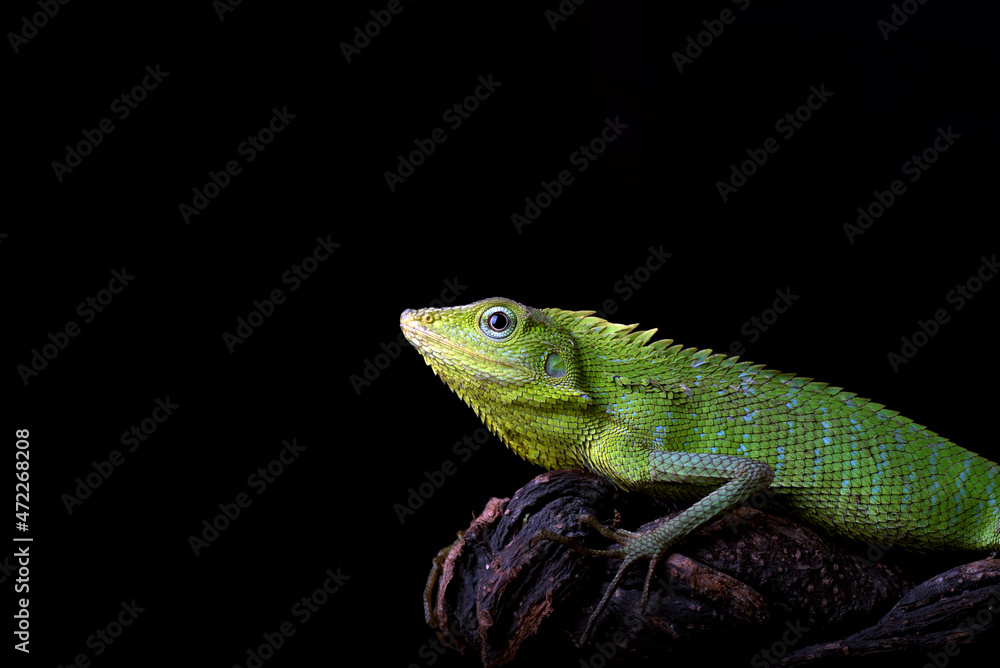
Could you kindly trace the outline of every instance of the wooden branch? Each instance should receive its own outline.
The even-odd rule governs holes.
[[[427,619],[444,641],[464,651],[476,651],[487,668],[560,655],[559,665],[581,665],[562,660],[572,656],[611,659],[678,657],[693,651],[701,658],[739,657],[753,666],[823,664],[869,655],[909,652],[918,656],[950,647],[947,643],[978,643],[997,636],[996,614],[1000,597],[1000,560],[985,560],[954,568],[916,587],[900,566],[923,558],[873,545],[844,545],[791,520],[745,506],[690,535],[661,565],[645,612],[638,607],[647,565],[632,568],[596,623],[591,643],[575,651],[587,620],[622,562],[583,556],[564,545],[544,540],[532,546],[531,539],[541,528],[579,538],[590,547],[604,547],[608,542],[575,518],[590,513],[609,525],[645,529],[675,509],[644,495],[624,493],[591,472],[551,471],[535,478],[509,499],[493,499],[455,543],[440,552],[425,595]]]

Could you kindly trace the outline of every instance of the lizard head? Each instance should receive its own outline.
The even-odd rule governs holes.
[[[489,404],[536,404],[562,401],[585,402],[589,399],[579,386],[580,378],[573,336],[563,326],[544,312],[504,298],[490,298],[463,306],[406,310],[401,314],[400,325],[406,338],[421,354],[425,361],[444,382],[478,412],[490,408]]]
[[[491,298],[463,306],[403,311],[399,323],[406,337],[449,388],[465,401],[500,439],[524,459],[550,469],[579,467],[585,465],[579,434],[588,432],[594,402],[583,388],[586,382],[580,361],[580,349],[568,327],[550,313],[501,298]]]

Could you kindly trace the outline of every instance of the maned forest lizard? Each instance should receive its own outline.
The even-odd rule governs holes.
[[[915,551],[942,549],[998,550],[1000,543],[1000,465],[960,447],[891,410],[838,388],[721,354],[674,345],[672,340],[650,341],[656,330],[635,331],[635,325],[612,324],[588,311],[531,308],[501,297],[461,306],[403,311],[400,323],[405,336],[437,374],[518,456],[549,469],[586,468],[625,489],[664,498],[697,499],[692,505],[655,529],[640,533],[604,527],[593,517],[579,518],[621,546],[603,550],[581,547],[569,538],[545,531],[540,537],[566,543],[587,554],[624,560],[587,625],[585,639],[627,569],[638,561],[651,559],[640,605],[646,607],[650,583],[660,559],[685,535],[769,487],[779,508],[832,534],[858,540],[878,540]]]

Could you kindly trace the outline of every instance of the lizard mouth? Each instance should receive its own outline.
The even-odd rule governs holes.
[[[402,320],[400,325],[407,339],[422,353],[433,351],[433,346],[426,345],[426,341],[432,341],[442,346],[459,352],[466,356],[470,356],[478,359],[517,370],[517,366],[498,357],[490,357],[476,350],[462,345],[427,328],[414,319]],[[442,360],[448,366],[459,366],[455,363]]]

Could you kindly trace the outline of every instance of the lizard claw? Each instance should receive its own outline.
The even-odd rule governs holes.
[[[539,540],[546,539],[563,544],[586,556],[600,556],[614,558],[625,558],[625,547],[602,549],[597,549],[588,547],[582,544],[576,539],[565,536],[546,530],[541,530],[531,539],[530,543],[533,547]],[[623,544],[632,536],[631,532],[607,527],[602,524],[593,515],[582,515],[577,517],[578,522],[591,526],[605,537]]]
[[[579,522],[590,526],[596,530],[603,536],[624,545],[637,534],[626,530],[616,528],[608,527],[603,524],[592,515],[583,515],[578,517]]]

